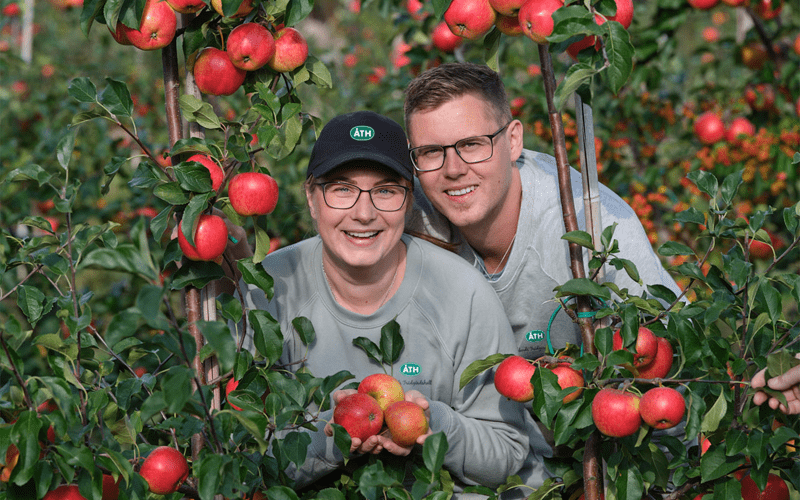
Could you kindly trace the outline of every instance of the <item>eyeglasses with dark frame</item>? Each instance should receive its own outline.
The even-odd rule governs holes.
[[[373,205],[377,210],[385,212],[394,212],[402,209],[410,188],[401,185],[389,184],[376,186],[370,189],[363,189],[353,184],[341,181],[330,181],[326,182],[314,183],[322,188],[323,198],[327,206],[334,209],[349,209],[355,206],[362,192],[368,192]]]
[[[447,148],[453,148],[460,158],[466,163],[470,164],[479,163],[490,159],[493,155],[493,139],[507,129],[513,120],[507,123],[493,134],[470,137],[461,140],[451,145],[427,145],[409,149],[412,162],[416,171],[421,172],[435,171],[443,167]]]

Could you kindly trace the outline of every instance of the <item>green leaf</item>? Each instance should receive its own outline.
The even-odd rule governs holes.
[[[71,126],[75,126],[85,122],[90,121],[96,118],[106,117],[106,113],[103,111],[98,109],[78,113],[74,115],[70,123]]]
[[[353,345],[361,348],[366,353],[369,358],[375,360],[378,364],[383,364],[384,361],[380,349],[377,344],[376,344],[369,339],[365,337],[358,337],[352,341]]]
[[[341,425],[331,422],[330,424],[333,430],[334,443],[344,457],[349,457],[350,453],[350,449],[352,440],[346,430]]]
[[[169,322],[161,311],[162,299],[164,291],[161,287],[150,285],[145,285],[140,288],[136,298],[136,306],[146,323],[153,329],[162,330],[169,328]]]
[[[258,224],[254,222],[255,242],[255,248],[252,260],[254,262],[262,262],[270,250],[270,235],[265,229]]]
[[[115,115],[128,117],[132,115],[133,107],[133,103],[128,89],[125,83],[110,78],[106,78],[108,85],[99,95],[99,102],[111,112]]]
[[[185,94],[179,98],[179,104],[183,115],[186,120],[190,122],[195,122],[204,128],[210,130],[221,129],[221,122],[210,103],[204,102],[191,95]]]
[[[74,148],[75,140],[75,130],[73,129],[64,135],[58,144],[56,149],[57,159],[62,168],[66,170],[68,168]]]
[[[193,392],[193,370],[187,367],[176,366],[169,369],[163,379],[162,384],[163,388],[169,391],[170,396],[167,402],[167,413],[177,413],[181,411],[187,402],[191,399]]]
[[[380,349],[384,363],[391,365],[398,359],[404,347],[404,341],[400,333],[400,325],[394,320],[392,320],[381,328]]]
[[[423,450],[422,454],[424,463],[427,469],[436,476],[442,466],[449,446],[446,437],[443,432],[438,432],[426,438],[423,446]]]
[[[658,253],[663,256],[688,255],[695,256],[694,250],[686,245],[678,242],[668,241],[658,249]]]
[[[569,242],[577,244],[588,249],[593,250],[594,246],[592,240],[592,236],[588,232],[584,231],[576,230],[577,231],[566,232],[561,238]]]
[[[180,226],[184,236],[191,245],[194,245],[194,233],[196,229],[196,222],[199,217],[208,207],[209,200],[215,195],[212,191],[207,193],[199,194],[194,195],[187,205],[182,216]]]
[[[757,295],[766,307],[769,314],[769,317],[772,322],[777,322],[780,320],[782,312],[782,301],[780,292],[769,282],[765,282],[758,288]]]
[[[642,474],[637,466],[631,462],[625,462],[618,467],[616,473],[612,477],[611,485],[612,490],[616,490],[616,498],[620,500],[637,500],[641,499],[644,491],[644,487]]]
[[[14,471],[14,482],[17,484],[23,484],[33,477],[35,466],[39,460],[39,456],[41,452],[37,437],[43,421],[36,412],[30,411],[24,411],[18,415],[16,422],[13,425],[9,438],[10,442],[15,443],[19,451],[19,459]]]
[[[684,223],[705,224],[705,217],[704,213],[693,207],[688,209],[681,212],[677,213],[675,217],[676,221]]]
[[[75,99],[83,103],[92,103],[97,101],[97,92],[95,86],[88,77],[79,77],[71,80],[68,86],[68,94]]]
[[[45,295],[36,287],[25,285],[20,285],[17,290],[17,304],[20,309],[25,315],[28,321],[31,325],[35,325],[41,318],[45,310],[44,304],[46,299]]]
[[[217,355],[222,372],[227,372],[233,369],[236,356],[236,346],[232,336],[228,327],[224,322],[218,321],[199,321],[197,324],[198,328],[203,334],[205,338],[213,348]]]
[[[292,320],[292,324],[294,327],[303,344],[307,346],[315,340],[315,331],[312,323],[307,317],[297,317]]]
[[[288,459],[299,467],[306,461],[307,449],[311,442],[311,437],[308,433],[300,432],[289,432],[284,438],[282,442],[282,450]]]
[[[533,410],[540,420],[546,427],[551,428],[553,420],[562,404],[562,397],[559,397],[561,389],[558,383],[558,376],[550,370],[544,369],[536,369],[531,379],[534,389]]]
[[[253,329],[253,338],[254,344],[259,353],[265,357],[270,365],[276,363],[283,351],[283,337],[279,324],[267,311],[257,310],[252,310],[248,312],[248,319]]]
[[[742,171],[738,170],[725,177],[722,184],[720,193],[725,204],[730,205],[739,188],[743,182]]]
[[[293,26],[295,25],[304,19],[310,14],[314,4],[313,0],[293,0],[287,5],[285,21],[286,26]]]
[[[765,374],[766,379],[768,380],[774,377],[785,373],[793,367],[800,365],[800,359],[795,358],[793,354],[785,350],[783,350],[770,354],[767,358],[767,370]]]
[[[605,71],[604,75],[608,80],[610,90],[616,95],[626,83],[632,71],[632,64],[635,51],[630,39],[630,33],[617,21],[608,21],[601,26],[609,33],[608,38],[605,38],[605,47],[609,62],[609,66]]]
[[[174,168],[173,170],[180,186],[184,190],[196,193],[206,193],[212,190],[212,183],[209,170],[203,165],[197,162],[191,161],[182,163]]]
[[[592,77],[598,73],[593,67],[585,63],[576,63],[569,67],[563,80],[558,86],[555,93],[554,100],[556,109],[561,109],[563,105],[573,94],[581,86],[590,81]]]
[[[700,431],[704,433],[710,433],[715,431],[719,428],[719,424],[726,415],[727,411],[727,401],[724,391],[721,390],[717,400],[711,408],[705,415],[701,424]]]
[[[201,289],[210,282],[216,280],[221,279],[225,277],[222,267],[212,262],[192,261],[186,263],[174,274],[170,283],[170,289],[175,290],[179,290],[189,286]]]
[[[267,299],[271,300],[274,295],[274,280],[266,271],[260,263],[255,263],[247,259],[242,259],[237,262],[237,266],[245,282],[251,285],[255,285],[264,292]]]
[[[701,477],[703,482],[708,482],[728,474],[737,469],[742,463],[742,458],[738,456],[736,457],[729,457],[725,455],[723,447],[722,446],[712,447],[700,457],[700,467]]]
[[[194,475],[198,480],[198,492],[201,500],[214,500],[216,491],[221,482],[223,470],[223,456],[218,454],[208,453],[201,458],[200,463],[193,464]]]
[[[691,181],[703,192],[712,198],[715,198],[718,188],[718,182],[716,177],[710,172],[703,170],[695,170],[687,173],[687,178]]]
[[[183,205],[189,202],[191,196],[183,190],[178,182],[166,182],[155,186],[153,193],[155,196],[172,205]]]
[[[481,360],[477,360],[470,363],[460,376],[459,391],[463,389],[469,382],[479,375],[495,366],[511,355],[498,353],[497,354],[493,354]]]
[[[598,297],[605,300],[610,300],[611,296],[610,291],[606,288],[587,278],[573,278],[557,288],[558,292],[556,296],[559,297],[583,295],[588,295]]]

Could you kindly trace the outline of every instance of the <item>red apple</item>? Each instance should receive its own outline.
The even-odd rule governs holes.
[[[212,183],[212,189],[218,191],[222,184],[224,177],[224,172],[218,163],[211,157],[205,154],[194,154],[185,161],[190,162],[196,162],[201,164],[208,169]]]
[[[546,37],[553,33],[554,23],[552,16],[554,12],[563,6],[563,0],[527,0],[520,9],[518,14],[523,33],[533,41],[540,44],[547,44]]]
[[[87,500],[80,493],[77,485],[62,485],[47,493],[43,498],[43,500]]]
[[[121,45],[125,45],[130,46],[131,44],[126,35],[125,36],[124,25],[120,22],[118,22],[115,29],[113,29],[109,26],[107,26],[110,33],[116,42]]]
[[[745,5],[750,0],[721,0],[722,2],[723,3],[729,6],[736,7]]]
[[[371,396],[379,403],[380,409],[384,411],[393,403],[404,400],[404,391],[399,381],[390,375],[383,373],[376,373],[366,377],[358,384],[358,392]]]
[[[708,111],[700,115],[696,120],[693,128],[695,136],[704,144],[710,145],[720,141],[725,137],[725,127],[720,115],[712,111]]]
[[[244,82],[247,72],[233,65],[226,52],[214,47],[206,47],[198,54],[193,67],[193,74],[198,88],[202,93],[212,95],[232,95]]]
[[[101,500],[117,500],[119,496],[119,484],[120,478],[114,480],[113,476],[107,474],[103,474],[102,496]]]
[[[241,216],[264,215],[271,213],[276,207],[279,195],[278,183],[272,177],[266,174],[257,172],[245,172],[238,174],[231,179],[228,189],[230,203],[233,208]]]
[[[494,384],[500,394],[515,401],[522,402],[526,402],[532,400],[534,396],[534,390],[530,379],[537,368],[530,361],[523,357],[518,355],[513,355],[504,359],[496,368],[494,379]]]
[[[709,43],[714,43],[719,40],[720,34],[718,28],[713,26],[709,26],[704,28],[702,32],[702,36],[705,41]]]
[[[367,394],[359,393],[355,393],[347,396],[340,401],[334,409],[333,416],[333,422],[344,427],[345,429],[352,438],[356,438],[362,441],[378,433],[383,425],[384,415],[382,410],[377,400]]]
[[[638,330],[636,341],[634,345],[634,367],[639,368],[647,365],[654,360],[658,349],[658,344],[657,337],[653,334],[651,330],[641,325]],[[618,329],[612,337],[612,346],[614,350],[619,350],[624,348],[623,341],[620,331]]]
[[[490,30],[494,25],[497,14],[490,4],[488,0],[452,0],[443,17],[444,21],[453,33],[463,38],[474,40],[480,38]]]
[[[285,27],[278,30],[275,34],[275,52],[268,63],[269,67],[278,72],[289,72],[303,65],[307,59],[309,50],[307,42],[301,33],[296,29],[289,27]]]
[[[518,16],[518,13],[522,6],[525,2],[525,0],[489,0],[489,2],[492,7],[499,15],[504,16]]]
[[[561,363],[550,370],[558,376],[558,383],[562,390],[571,387],[580,387],[581,389],[574,391],[563,398],[562,402],[565,404],[578,398],[582,394],[584,383],[584,379],[581,372],[572,368],[568,363]]]
[[[392,404],[386,409],[384,418],[387,426],[391,434],[392,440],[399,445],[405,447],[409,447],[415,444],[418,437],[424,434],[428,431],[428,421],[422,407],[411,401],[400,401]]]
[[[686,408],[684,399],[681,393],[672,388],[666,387],[656,387],[645,392],[640,401],[639,410],[642,418],[647,424],[656,429],[666,429],[674,427],[680,423],[684,416]]]
[[[452,53],[456,48],[462,44],[464,39],[452,32],[446,23],[442,21],[435,26],[431,36],[433,45],[439,50],[446,53]]]
[[[10,17],[18,17],[21,13],[21,9],[18,3],[14,2],[5,5],[2,9],[2,15]]]
[[[197,219],[197,224],[194,235],[194,246],[190,245],[183,233],[180,222],[178,230],[178,243],[184,255],[191,260],[200,261],[215,261],[223,254],[227,244],[228,233],[224,220],[219,216],[208,214],[201,214]]]
[[[201,0],[166,0],[173,10],[177,12],[186,14],[195,13],[201,10],[207,4]]]
[[[774,108],[775,104],[775,89],[771,84],[763,84],[749,85],[745,87],[744,97],[745,101],[753,110],[760,111],[770,110]]]
[[[231,61],[236,67],[248,71],[254,71],[266,65],[275,53],[275,40],[267,28],[258,23],[248,22],[235,27],[228,36],[226,51]]]
[[[13,443],[8,446],[5,456],[4,463],[0,464],[0,482],[9,482],[10,476],[18,462],[19,458],[19,448]]]
[[[254,9],[253,0],[242,0],[241,4],[237,10],[230,18],[235,19],[245,17]],[[221,16],[225,17],[223,11],[222,0],[211,0],[211,4],[213,9]]]
[[[150,491],[157,494],[164,495],[175,493],[188,477],[190,471],[188,463],[182,453],[174,448],[167,446],[160,446],[151,451],[143,463],[139,472],[142,477],[148,484]]]
[[[755,126],[746,117],[738,117],[733,119],[730,125],[726,131],[726,140],[730,143],[735,143],[744,136],[745,138],[754,136],[756,132]]]
[[[777,475],[769,473],[764,491],[760,491],[750,475],[743,477],[741,481],[741,492],[743,500],[789,500],[790,496],[788,488],[784,480]]]
[[[522,35],[522,28],[519,22],[519,17],[516,15],[510,16],[498,15],[495,22],[495,25],[500,32],[508,36],[516,37]]]
[[[752,239],[750,243],[750,254],[753,258],[760,259],[772,259],[774,255],[773,248],[777,250],[781,248],[786,244],[781,239],[769,231],[766,231],[770,238],[770,244],[759,240]]]
[[[226,384],[225,389],[225,393],[226,399],[229,394],[237,388],[240,383],[231,377]],[[229,403],[231,407],[235,410],[240,411],[243,409],[231,403]]]
[[[639,410],[640,398],[634,393],[612,388],[603,388],[596,394],[592,403],[592,418],[598,430],[605,435],[612,437],[623,437],[631,435],[638,431],[641,425],[641,416]]]
[[[795,53],[799,56],[800,56],[800,34],[798,34],[795,38],[793,44],[793,48]]]
[[[666,338],[658,337],[657,340],[658,345],[656,354],[654,358],[650,363],[638,368],[636,378],[649,379],[663,378],[667,376],[673,364],[673,349],[670,343]]]
[[[423,3],[419,0],[406,0],[405,6],[407,11],[413,20],[418,21],[422,21],[427,15],[427,13],[423,11]]]
[[[754,12],[764,20],[770,20],[779,16],[783,6],[783,0],[752,0],[750,6]]]
[[[131,29],[123,24],[122,31],[130,44],[142,50],[154,50],[163,48],[171,43],[175,35],[177,27],[177,18],[175,12],[165,0],[147,0],[145,4],[138,30]]]
[[[716,5],[720,0],[688,0],[688,3],[693,7],[699,9],[706,10],[710,9]]]

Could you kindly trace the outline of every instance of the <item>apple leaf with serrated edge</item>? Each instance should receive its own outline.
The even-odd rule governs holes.
[[[594,246],[592,239],[592,237],[587,231],[576,230],[565,233],[561,238],[569,242],[577,244],[588,249],[593,250]]]
[[[483,359],[474,361],[468,365],[466,369],[461,374],[459,386],[459,390],[461,390],[473,379],[482,373],[498,364],[508,357],[514,354],[506,354],[498,353],[489,356]]]

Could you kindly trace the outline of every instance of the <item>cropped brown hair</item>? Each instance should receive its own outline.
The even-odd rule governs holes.
[[[409,129],[409,118],[414,112],[432,110],[454,99],[467,94],[472,94],[486,101],[499,123],[505,123],[512,119],[508,99],[503,82],[499,74],[487,66],[473,63],[446,63],[437,67],[427,70],[410,82],[405,91],[405,101],[404,110],[406,131]]]

